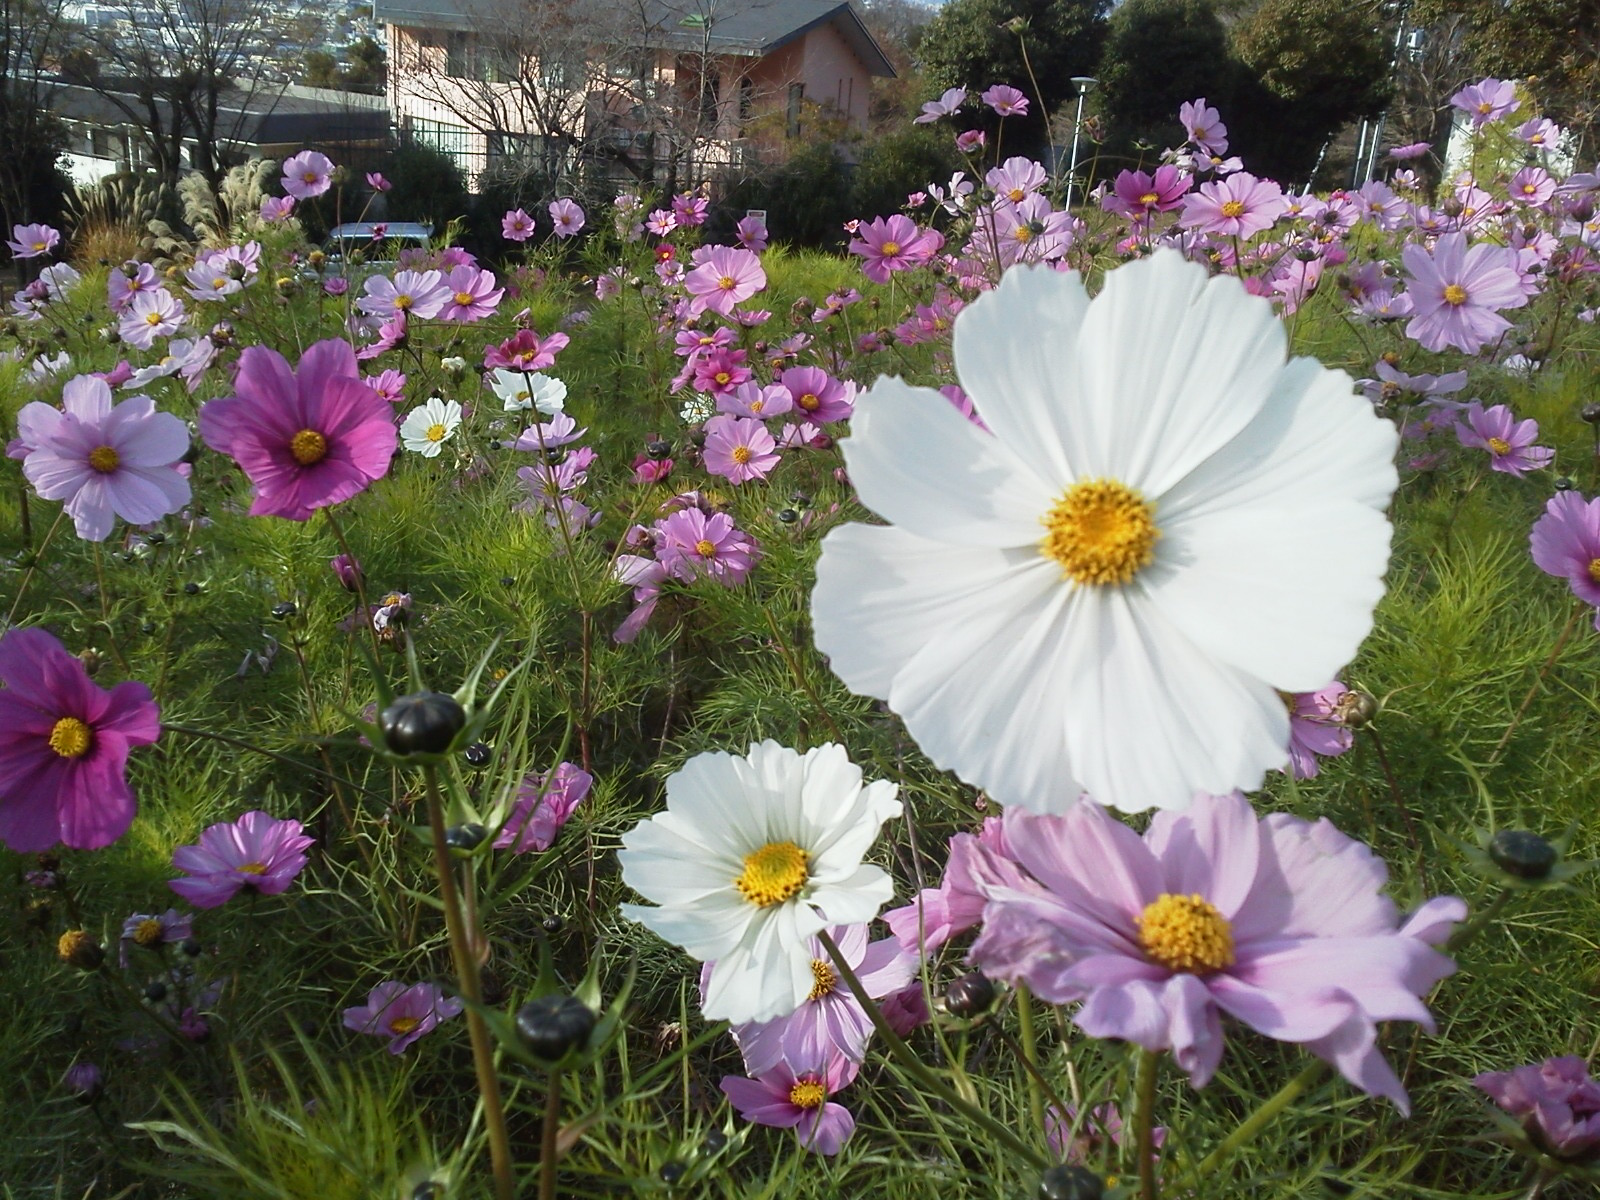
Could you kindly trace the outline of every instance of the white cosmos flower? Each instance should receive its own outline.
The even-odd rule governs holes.
[[[492,373],[490,380],[491,389],[502,400],[505,411],[519,411],[534,408],[548,416],[563,411],[568,388],[562,380],[536,372],[529,373],[497,367]]]
[[[404,448],[434,458],[440,454],[443,443],[451,438],[462,421],[462,406],[456,401],[433,397],[407,414],[398,430]]]
[[[883,780],[862,786],[862,773],[838,744],[825,744],[802,755],[771,740],[752,745],[747,758],[713,752],[696,755],[666,781],[667,808],[625,834],[619,856],[626,884],[659,907],[622,905],[623,913],[712,967],[705,991],[704,1015],[737,1023],[769,1020],[791,1013],[807,998],[815,983],[809,939],[826,926],[870,921],[892,896],[892,881],[882,869],[861,863],[885,820],[901,815],[896,784]]]
[[[887,378],[859,398],[843,457],[863,504],[891,524],[842,526],[824,539],[812,604],[816,643],[851,690],[886,700],[930,759],[1003,802],[1042,812],[1063,812],[1082,792],[1127,810],[1185,807],[1194,793],[1251,789],[1288,758],[1288,715],[1279,694],[1317,690],[1354,656],[1382,593],[1391,530],[1384,511],[1396,484],[1394,428],[1354,394],[1350,377],[1303,357],[1285,362],[1285,337],[1267,302],[1167,250],[1112,271],[1093,302],[1076,274],[1017,267],[956,319],[953,345],[959,381],[993,435],[970,423],[936,393]]]

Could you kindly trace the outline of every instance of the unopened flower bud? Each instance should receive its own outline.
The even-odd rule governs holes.
[[[463,752],[464,758],[469,767],[480,769],[488,765],[492,758],[493,750],[488,744],[481,742],[475,742],[468,745]]]
[[[670,1186],[677,1184],[685,1176],[686,1168],[682,1163],[674,1161],[663,1164],[659,1169],[658,1174],[662,1181]]]
[[[1367,727],[1377,715],[1379,706],[1375,698],[1370,694],[1357,689],[1350,689],[1335,702],[1334,715],[1339,722],[1349,728],[1358,729]]]
[[[1572,490],[1576,486],[1574,480],[1566,476],[1559,476],[1553,482],[1554,489],[1559,492]]]
[[[1580,416],[1583,421],[1592,425],[1600,425],[1600,402],[1592,402],[1583,406],[1580,411]]]
[[[976,1017],[987,1011],[993,1004],[997,994],[993,982],[981,972],[974,971],[953,981],[945,992],[945,1007],[952,1015],[963,1018]]]
[[[291,601],[285,601],[272,606],[271,615],[275,620],[288,621],[294,617],[298,611],[297,605]]]
[[[1491,861],[1503,871],[1519,879],[1533,881],[1545,879],[1555,866],[1559,856],[1555,846],[1543,837],[1525,830],[1503,829],[1496,832],[1489,841],[1488,851]]]
[[[418,753],[436,754],[445,752],[466,723],[467,715],[461,705],[453,696],[443,693],[425,691],[399,697],[380,714],[379,722],[388,750],[403,756]]]
[[[595,1014],[576,997],[563,995],[547,995],[535,999],[520,1007],[515,1018],[515,1026],[521,1043],[535,1058],[554,1063],[587,1040],[595,1025]]]
[[[80,1061],[69,1067],[62,1079],[62,1087],[84,1104],[91,1104],[101,1095],[104,1085],[104,1076],[97,1064],[89,1061]]]
[[[1098,1200],[1105,1195],[1105,1186],[1102,1180],[1091,1171],[1081,1166],[1059,1165],[1048,1169],[1041,1177],[1037,1195],[1040,1200]]]
[[[487,835],[487,829],[481,824],[473,822],[451,826],[445,832],[445,843],[448,848],[463,852],[469,852],[481,845]]]

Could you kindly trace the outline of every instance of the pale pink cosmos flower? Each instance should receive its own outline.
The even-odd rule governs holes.
[[[495,849],[509,849],[516,854],[547,851],[552,846],[558,833],[588,795],[594,782],[593,776],[571,762],[561,762],[547,779],[541,774],[527,776],[520,787],[511,812],[493,844]]]
[[[367,183],[375,192],[386,193],[392,189],[392,184],[381,172],[367,172],[364,177]]]
[[[1508,194],[1511,201],[1516,204],[1536,207],[1544,204],[1556,193],[1556,180],[1540,166],[1527,166],[1518,170],[1512,177],[1508,186]]]
[[[159,287],[153,291],[136,294],[120,320],[118,331],[124,343],[142,350],[150,350],[158,337],[169,337],[179,331],[185,316],[184,304],[163,288]]]
[[[718,245],[710,248],[698,265],[684,277],[684,285],[692,297],[688,311],[691,317],[709,309],[723,315],[731,314],[735,306],[766,288],[767,278],[757,255],[746,249]]]
[[[658,562],[673,577],[688,583],[705,575],[728,587],[741,583],[755,565],[755,548],[748,536],[735,527],[731,517],[723,513],[706,513],[697,508],[684,508],[655,523]]]
[[[60,244],[60,232],[53,227],[43,224],[19,224],[14,226],[12,236],[6,243],[15,259],[25,259],[46,256]]]
[[[783,1061],[758,1078],[725,1077],[719,1087],[745,1120],[770,1127],[795,1129],[802,1148],[826,1156],[837,1154],[853,1133],[855,1122],[846,1108],[828,1099],[852,1082],[860,1066],[841,1056],[833,1056],[823,1064],[802,1064],[797,1067]]]
[[[439,270],[414,271],[403,270],[397,272],[392,280],[384,276],[375,276],[367,279],[364,285],[364,295],[355,306],[363,313],[382,318],[391,318],[401,312],[409,318],[436,318],[451,299],[451,290]]]
[[[283,163],[282,185],[285,192],[296,199],[309,199],[323,194],[331,188],[334,165],[327,157],[319,152],[307,150],[294,155]]]
[[[955,140],[957,149],[964,154],[970,154],[982,149],[986,142],[986,133],[982,130],[969,130],[958,134]]]
[[[941,244],[904,215],[894,214],[886,218],[880,217],[859,225],[856,230],[857,237],[848,246],[848,252],[863,258],[862,269],[867,278],[877,283],[887,283],[891,274],[916,268],[930,261]]]
[[[120,316],[126,312],[136,295],[152,292],[161,286],[159,276],[150,263],[130,260],[110,272],[107,286],[108,304],[112,312]]]
[[[719,413],[764,420],[791,412],[794,406],[793,398],[788,389],[779,384],[763,386],[752,380],[748,380],[731,391],[718,395],[716,408]]]
[[[145,396],[128,397],[113,407],[111,389],[102,379],[84,374],[66,383],[61,411],[39,401],[23,406],[17,417],[19,433],[31,449],[23,463],[23,473],[43,499],[62,500],[80,538],[101,542],[111,533],[116,516],[136,525],[149,523],[182,508],[191,498],[190,484],[177,467],[189,447],[188,431],[179,417],[155,411],[153,402]]]
[[[1552,121],[1546,118],[1534,117],[1523,123],[1515,132],[1516,137],[1526,144],[1537,148],[1546,149],[1558,146],[1564,131]]]
[[[563,238],[569,238],[577,235],[585,226],[585,215],[583,210],[572,198],[560,198],[549,205],[548,210],[553,222],[555,236]]]
[[[790,368],[780,373],[778,380],[793,396],[794,406],[806,419],[821,424],[848,419],[854,411],[854,386],[837,380],[820,367],[803,366]]]
[[[1519,1119],[1531,1144],[1541,1152],[1566,1162],[1592,1163],[1600,1146],[1600,1084],[1591,1078],[1586,1061],[1571,1054],[1505,1071],[1480,1073],[1471,1081],[1509,1115]]]
[[[766,248],[769,240],[769,231],[762,217],[754,215],[747,215],[736,224],[736,237],[742,247],[750,251],[758,253]]]
[[[779,461],[774,440],[761,421],[750,418],[721,414],[705,422],[706,440],[703,453],[704,464],[708,472],[726,478],[735,484],[764,480]]]
[[[1600,629],[1600,498],[1586,501],[1576,490],[1556,493],[1547,503],[1545,512],[1533,526],[1530,536],[1530,552],[1535,565],[1546,574],[1566,579],[1574,594],[1585,603],[1596,606],[1595,628]]]
[[[644,223],[647,231],[659,237],[665,237],[674,231],[678,226],[677,219],[672,211],[664,209],[654,209],[649,215]]]
[[[1440,235],[1431,254],[1424,246],[1412,242],[1401,251],[1414,312],[1405,333],[1435,353],[1451,345],[1471,355],[1509,329],[1512,324],[1496,310],[1521,307],[1529,303],[1515,264],[1514,253],[1506,248],[1484,242],[1468,247],[1465,235],[1458,232]]]
[[[196,907],[209,909],[220,907],[244,888],[266,895],[283,894],[308,862],[305,851],[315,840],[304,834],[299,820],[279,820],[258,809],[244,814],[237,821],[215,823],[202,832],[198,844],[179,847],[173,853],[172,864],[187,876],[169,881],[170,888]]]
[[[1290,770],[1295,780],[1316,778],[1320,771],[1319,758],[1340,756],[1353,747],[1353,732],[1339,716],[1339,701],[1350,689],[1340,681],[1336,680],[1316,691],[1296,694],[1286,699],[1290,706]]]
[[[913,123],[920,124],[932,123],[944,117],[953,115],[959,111],[967,96],[965,88],[958,87],[945,90],[937,100],[925,102],[922,106],[921,114],[913,119]]]
[[[1048,175],[1043,166],[1036,161],[1023,156],[1015,156],[987,172],[985,181],[999,199],[1017,203],[1043,188],[1048,181]]]
[[[672,202],[672,212],[677,225],[684,227],[695,227],[704,223],[709,205],[708,199],[702,196],[685,193],[674,196]]]
[[[1539,434],[1537,421],[1530,418],[1518,422],[1508,406],[1496,405],[1486,409],[1476,400],[1465,410],[1465,420],[1456,424],[1457,438],[1461,445],[1489,452],[1491,469],[1521,478],[1527,471],[1546,468],[1554,458],[1554,449],[1534,444]]]
[[[1246,239],[1273,226],[1287,207],[1282,190],[1275,182],[1260,179],[1246,172],[1239,172],[1222,179],[1203,184],[1199,191],[1185,196],[1183,212],[1179,222],[1183,227],[1218,236]]]
[[[1469,117],[1475,129],[1481,129],[1484,125],[1513,113],[1520,105],[1513,81],[1504,81],[1490,77],[1462,89],[1451,97],[1450,103]]]
[[[1425,142],[1417,142],[1391,148],[1387,156],[1394,161],[1411,161],[1425,156],[1432,150],[1431,143]]]
[[[1189,142],[1208,157],[1224,155],[1228,146],[1227,129],[1221,120],[1219,111],[1207,104],[1204,97],[1180,105],[1179,118],[1185,129]]]
[[[493,315],[504,293],[504,288],[496,286],[496,275],[490,270],[465,265],[452,268],[443,280],[448,297],[437,315],[441,320],[457,323],[472,323]]]
[[[982,94],[982,101],[1001,117],[1028,115],[1029,99],[1019,90],[1006,84],[994,84]]]
[[[446,997],[438,985],[431,983],[408,985],[400,981],[388,981],[372,989],[365,1004],[343,1010],[343,1026],[356,1032],[389,1038],[388,1052],[398,1056],[420,1038],[435,1028],[441,1020],[453,1018],[465,1010],[461,999]]]
[[[260,218],[267,223],[280,223],[287,220],[292,215],[296,200],[291,196],[281,197],[265,196],[261,202],[259,212]]]
[[[530,239],[535,234],[535,225],[533,219],[522,208],[506,211],[502,221],[502,232],[505,239],[521,243]]]

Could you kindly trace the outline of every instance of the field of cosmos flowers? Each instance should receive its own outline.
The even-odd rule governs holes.
[[[1594,803],[1600,765],[1599,177],[1557,170],[1528,92],[1491,78],[1453,98],[1474,129],[1468,168],[1427,189],[1411,146],[1359,191],[1296,195],[1230,157],[1224,116],[1199,99],[1181,111],[1188,141],[1145,169],[1107,172],[1069,213],[1061,179],[1026,157],[994,159],[966,118],[1026,111],[1015,89],[946,93],[918,118],[958,134],[971,169],[853,224],[847,257],[786,251],[753,215],[712,244],[705,196],[618,196],[609,210],[510,211],[494,263],[449,245],[341,263],[306,244],[299,217],[337,205],[336,165],[314,151],[235,172],[202,242],[120,260],[78,254],[55,228],[18,226],[9,244],[21,272],[0,366],[0,837],[3,861],[0,1195],[22,1197],[464,1198],[530,1196],[1549,1197],[1594,1195],[1600,1174]]]

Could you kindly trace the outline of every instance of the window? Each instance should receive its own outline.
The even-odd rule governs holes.
[[[801,120],[802,104],[804,97],[804,83],[791,83],[788,89],[788,94],[786,120],[786,136],[790,138],[799,137],[801,132]]]
[[[451,77],[458,78],[470,77],[471,73],[470,65],[471,51],[468,33],[453,31],[447,34],[446,49],[446,74]]]
[[[474,153],[471,132],[467,127],[448,123],[414,118],[409,123],[409,134],[417,144],[430,147],[448,155],[469,178],[482,169],[482,155]]]

